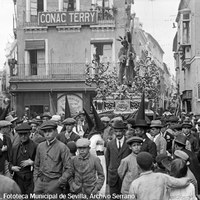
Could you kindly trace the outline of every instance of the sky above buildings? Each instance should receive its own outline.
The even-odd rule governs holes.
[[[143,29],[150,34],[157,40],[164,51],[165,52],[164,57],[164,61],[168,66],[171,73],[175,74],[174,66],[174,62],[172,49],[173,39],[176,32],[176,28],[172,28],[178,11],[178,7],[180,0],[134,0],[134,10],[136,14],[136,17],[138,17],[143,25]],[[6,51],[5,51],[7,43],[13,41],[13,19],[14,9],[13,0],[0,0],[0,24],[1,28],[0,35],[0,68],[1,70],[6,59],[5,57]]]
[[[6,59],[5,57],[6,51],[5,53],[6,46],[8,42],[12,42],[13,40],[13,19],[14,7],[13,0],[0,0],[0,28],[1,26],[0,33],[0,69],[4,68],[3,67],[3,65]]]
[[[134,11],[142,24],[144,30],[152,35],[158,42],[165,53],[164,56],[164,62],[166,63],[172,74],[175,74],[174,61],[172,49],[173,41],[175,35],[177,30],[177,28],[173,28],[173,23],[177,24],[175,22],[175,20],[178,12],[178,8],[180,1],[181,0],[134,0]]]

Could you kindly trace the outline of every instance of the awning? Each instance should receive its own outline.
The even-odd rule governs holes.
[[[25,50],[40,50],[45,49],[45,40],[29,40],[25,41]]]

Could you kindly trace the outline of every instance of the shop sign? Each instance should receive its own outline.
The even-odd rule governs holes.
[[[97,24],[97,12],[93,11],[78,11],[74,12],[39,12],[38,17],[38,25],[47,26],[68,25],[88,25]]]

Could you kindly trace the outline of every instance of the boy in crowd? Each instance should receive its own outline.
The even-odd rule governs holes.
[[[77,140],[76,144],[78,151],[79,154],[71,159],[71,166],[70,168],[73,175],[71,180],[69,181],[70,189],[71,192],[77,194],[83,194],[89,196],[92,194],[96,195],[103,185],[105,177],[104,175],[102,166],[99,158],[90,154],[90,142],[87,138],[82,138]]]
[[[132,153],[128,156],[126,158],[122,159],[120,165],[118,169],[118,173],[122,181],[122,184],[121,193],[124,195],[128,194],[130,186],[130,185],[134,179],[135,180],[139,175],[138,168],[136,158],[138,154],[140,151],[143,140],[142,138],[136,136],[132,136],[134,137],[129,138],[126,143],[128,144],[130,149],[131,149]]]

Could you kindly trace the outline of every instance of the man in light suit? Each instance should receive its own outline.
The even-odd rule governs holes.
[[[131,152],[126,142],[125,135],[124,137],[126,127],[123,121],[115,121],[113,125],[114,131],[116,138],[110,141],[107,146],[106,153],[105,158],[106,156],[106,160],[108,179],[108,184],[110,188],[110,193],[111,197],[115,198],[114,194],[122,194],[120,193],[121,189],[122,181],[119,176],[117,171],[120,164],[121,160],[130,154]]]
[[[166,151],[166,149],[167,143],[165,139],[161,134],[161,132],[162,124],[160,120],[152,120],[151,123],[150,127],[151,129],[150,133],[152,137],[152,141],[156,144],[157,150],[157,155],[164,154],[168,153]]]

